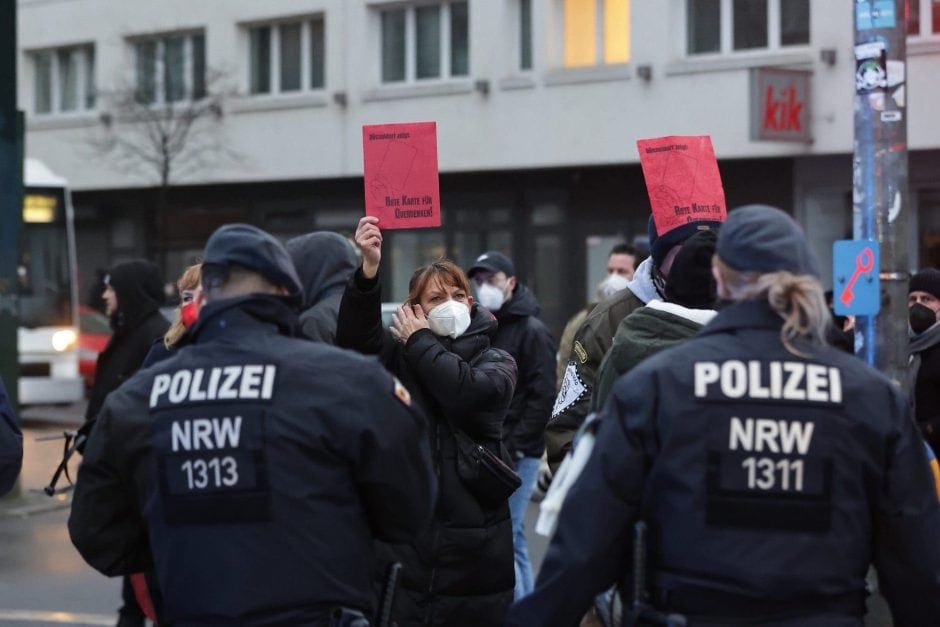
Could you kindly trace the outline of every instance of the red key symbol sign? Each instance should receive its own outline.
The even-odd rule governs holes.
[[[861,275],[870,272],[874,266],[874,255],[872,249],[869,247],[863,249],[855,259],[855,269],[852,275],[849,279],[840,297],[841,302],[846,306],[850,305],[855,297],[853,290],[855,284]]]

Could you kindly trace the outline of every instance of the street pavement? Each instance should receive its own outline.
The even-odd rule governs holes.
[[[19,494],[11,498],[0,499],[0,626],[25,627],[75,625],[98,626],[114,625],[120,603],[120,581],[103,577],[86,565],[70,543],[66,526],[69,502],[66,494],[51,499],[41,493],[61,457],[62,441],[37,442],[36,437],[60,434],[64,430],[77,428],[84,413],[84,405],[63,407],[33,407],[22,411],[24,430],[24,469],[20,479]],[[531,502],[526,519],[530,556],[536,573],[544,557],[548,541],[533,532],[539,504]],[[866,627],[883,627],[891,624],[890,615],[881,596],[874,595],[870,600]],[[71,468],[73,479],[78,460],[74,460]]]

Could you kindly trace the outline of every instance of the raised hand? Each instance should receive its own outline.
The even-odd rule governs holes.
[[[377,224],[379,219],[374,216],[364,216],[359,220],[355,235],[355,241],[362,253],[363,257],[362,270],[365,277],[369,279],[376,277],[381,259],[382,234]]]
[[[415,331],[421,329],[430,328],[425,313],[420,305],[413,305],[403,304],[392,316],[392,324],[390,330],[394,337],[400,342],[404,344]]]

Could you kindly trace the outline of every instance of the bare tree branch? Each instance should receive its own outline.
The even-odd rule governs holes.
[[[225,102],[234,92],[224,87],[225,74],[209,69],[206,78],[206,92],[204,97],[157,104],[142,101],[141,93],[134,86],[124,85],[111,92],[98,95],[103,104],[101,116],[103,126],[86,141],[93,154],[106,160],[117,170],[126,173],[144,174],[165,189],[178,177],[187,177],[228,162],[239,162],[242,156],[224,146],[221,140],[221,121]]]

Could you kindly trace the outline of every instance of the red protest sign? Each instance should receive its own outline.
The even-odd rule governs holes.
[[[726,217],[726,202],[714,150],[709,136],[671,136],[637,141],[641,164],[650,200],[653,217],[657,232],[661,235],[683,224],[704,220],[724,221]]]
[[[436,122],[374,125],[363,126],[364,179],[366,215],[378,217],[380,229],[398,229],[436,227],[441,225],[436,132]]]

